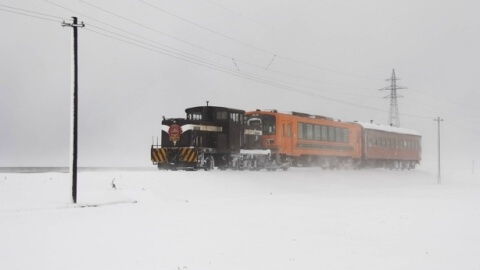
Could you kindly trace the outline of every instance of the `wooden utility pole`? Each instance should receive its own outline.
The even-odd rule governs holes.
[[[72,23],[66,23],[65,20],[62,24],[63,27],[67,26],[73,28],[73,52],[72,56],[73,68],[72,81],[73,79],[72,88],[72,108],[71,131],[71,155],[70,172],[72,180],[72,195],[73,203],[76,204],[77,202],[77,158],[78,136],[78,39],[77,28],[86,26],[82,23],[78,24],[77,21],[77,17],[72,17],[73,21]]]
[[[441,184],[441,156],[440,151],[441,147],[440,138],[440,122],[444,120],[439,117],[433,120],[438,122],[438,158],[438,163],[437,180],[438,184]]]

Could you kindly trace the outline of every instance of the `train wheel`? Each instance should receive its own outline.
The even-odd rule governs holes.
[[[214,160],[212,156],[208,156],[205,161],[206,161],[206,163],[204,169],[206,171],[213,170],[214,168]]]

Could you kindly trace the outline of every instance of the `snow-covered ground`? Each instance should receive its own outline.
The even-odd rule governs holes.
[[[209,172],[135,171],[79,172],[79,204],[75,207],[71,202],[71,182],[67,173],[0,173],[0,269],[189,269],[383,269],[480,269],[480,175],[470,171],[444,172],[442,185],[437,185],[436,173],[419,170],[409,171],[369,170],[355,171],[325,171],[314,168],[294,168],[285,172],[255,172],[213,171]]]

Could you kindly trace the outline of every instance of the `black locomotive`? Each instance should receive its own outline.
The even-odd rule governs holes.
[[[270,159],[270,150],[260,150],[262,130],[261,126],[247,123],[244,117],[245,111],[231,108],[208,106],[186,108],[186,118],[162,119],[162,130],[161,145],[151,145],[151,160],[160,169],[168,169],[175,170],[180,169],[191,170],[202,169],[209,170],[215,167],[222,169],[230,168],[237,169],[248,169],[252,170],[265,168],[270,169],[275,169],[279,167],[285,168],[285,165],[275,163],[275,161]]]

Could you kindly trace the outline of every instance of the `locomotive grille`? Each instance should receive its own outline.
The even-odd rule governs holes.
[[[181,148],[180,150],[180,154],[179,161],[192,162],[197,162],[197,158],[196,151],[194,148]]]
[[[158,163],[171,162],[197,162],[198,160],[196,149],[192,148],[158,148],[156,149],[152,149],[151,154],[151,158],[152,162]]]
[[[164,148],[159,148],[155,149],[152,149],[151,152],[151,158],[152,162],[158,163],[165,162],[166,160],[166,149]]]

